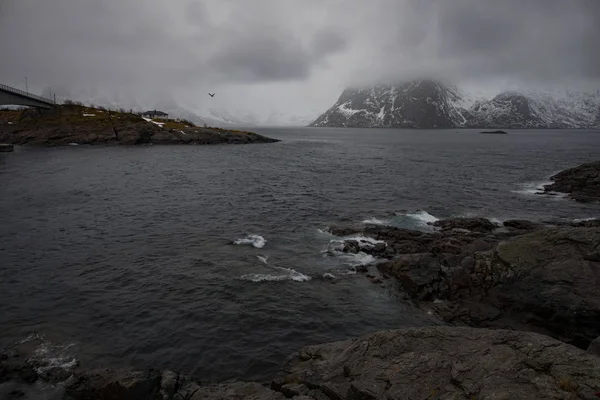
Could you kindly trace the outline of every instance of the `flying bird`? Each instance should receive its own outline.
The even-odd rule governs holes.
[[[215,95],[215,93],[208,93],[210,97],[214,97]]]

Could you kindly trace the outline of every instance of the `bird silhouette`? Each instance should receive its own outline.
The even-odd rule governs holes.
[[[215,93],[208,93],[210,97],[214,97],[215,95]]]

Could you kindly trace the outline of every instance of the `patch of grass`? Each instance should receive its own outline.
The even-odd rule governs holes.
[[[163,128],[166,129],[178,129],[180,130],[186,128],[194,127],[196,126],[188,121],[180,121],[167,119],[155,118],[152,120],[159,123],[163,123]]]
[[[215,127],[206,127],[206,129],[209,129],[214,130],[218,132],[224,132],[231,133],[239,135],[244,135],[251,134],[251,132],[238,130],[232,129],[227,129]]]
[[[560,379],[558,384],[560,388],[561,389],[565,391],[571,392],[575,392],[577,389],[577,385],[572,379],[569,375]]]
[[[27,127],[54,126],[61,126],[65,125],[103,127],[111,126],[115,124],[131,123],[135,123],[143,121],[141,117],[132,113],[103,110],[77,104],[64,104],[57,107],[57,109],[46,114],[37,115],[33,112],[25,111],[22,119],[19,123]],[[85,117],[84,114],[92,114]]]

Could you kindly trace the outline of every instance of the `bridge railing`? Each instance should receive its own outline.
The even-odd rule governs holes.
[[[9,92],[29,98],[45,103],[52,105],[54,105],[54,101],[49,99],[26,92],[6,85],[0,84],[0,90],[3,90]]]

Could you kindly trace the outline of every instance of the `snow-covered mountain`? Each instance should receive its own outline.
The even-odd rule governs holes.
[[[433,80],[417,80],[397,85],[379,85],[371,88],[357,89],[348,89],[343,92],[336,104],[314,121],[310,126],[351,127],[437,128],[471,127],[476,128],[587,128],[600,127],[600,92],[588,93],[573,92],[555,93],[536,91],[513,91],[501,93],[490,99],[474,96],[454,86],[449,86]]]

